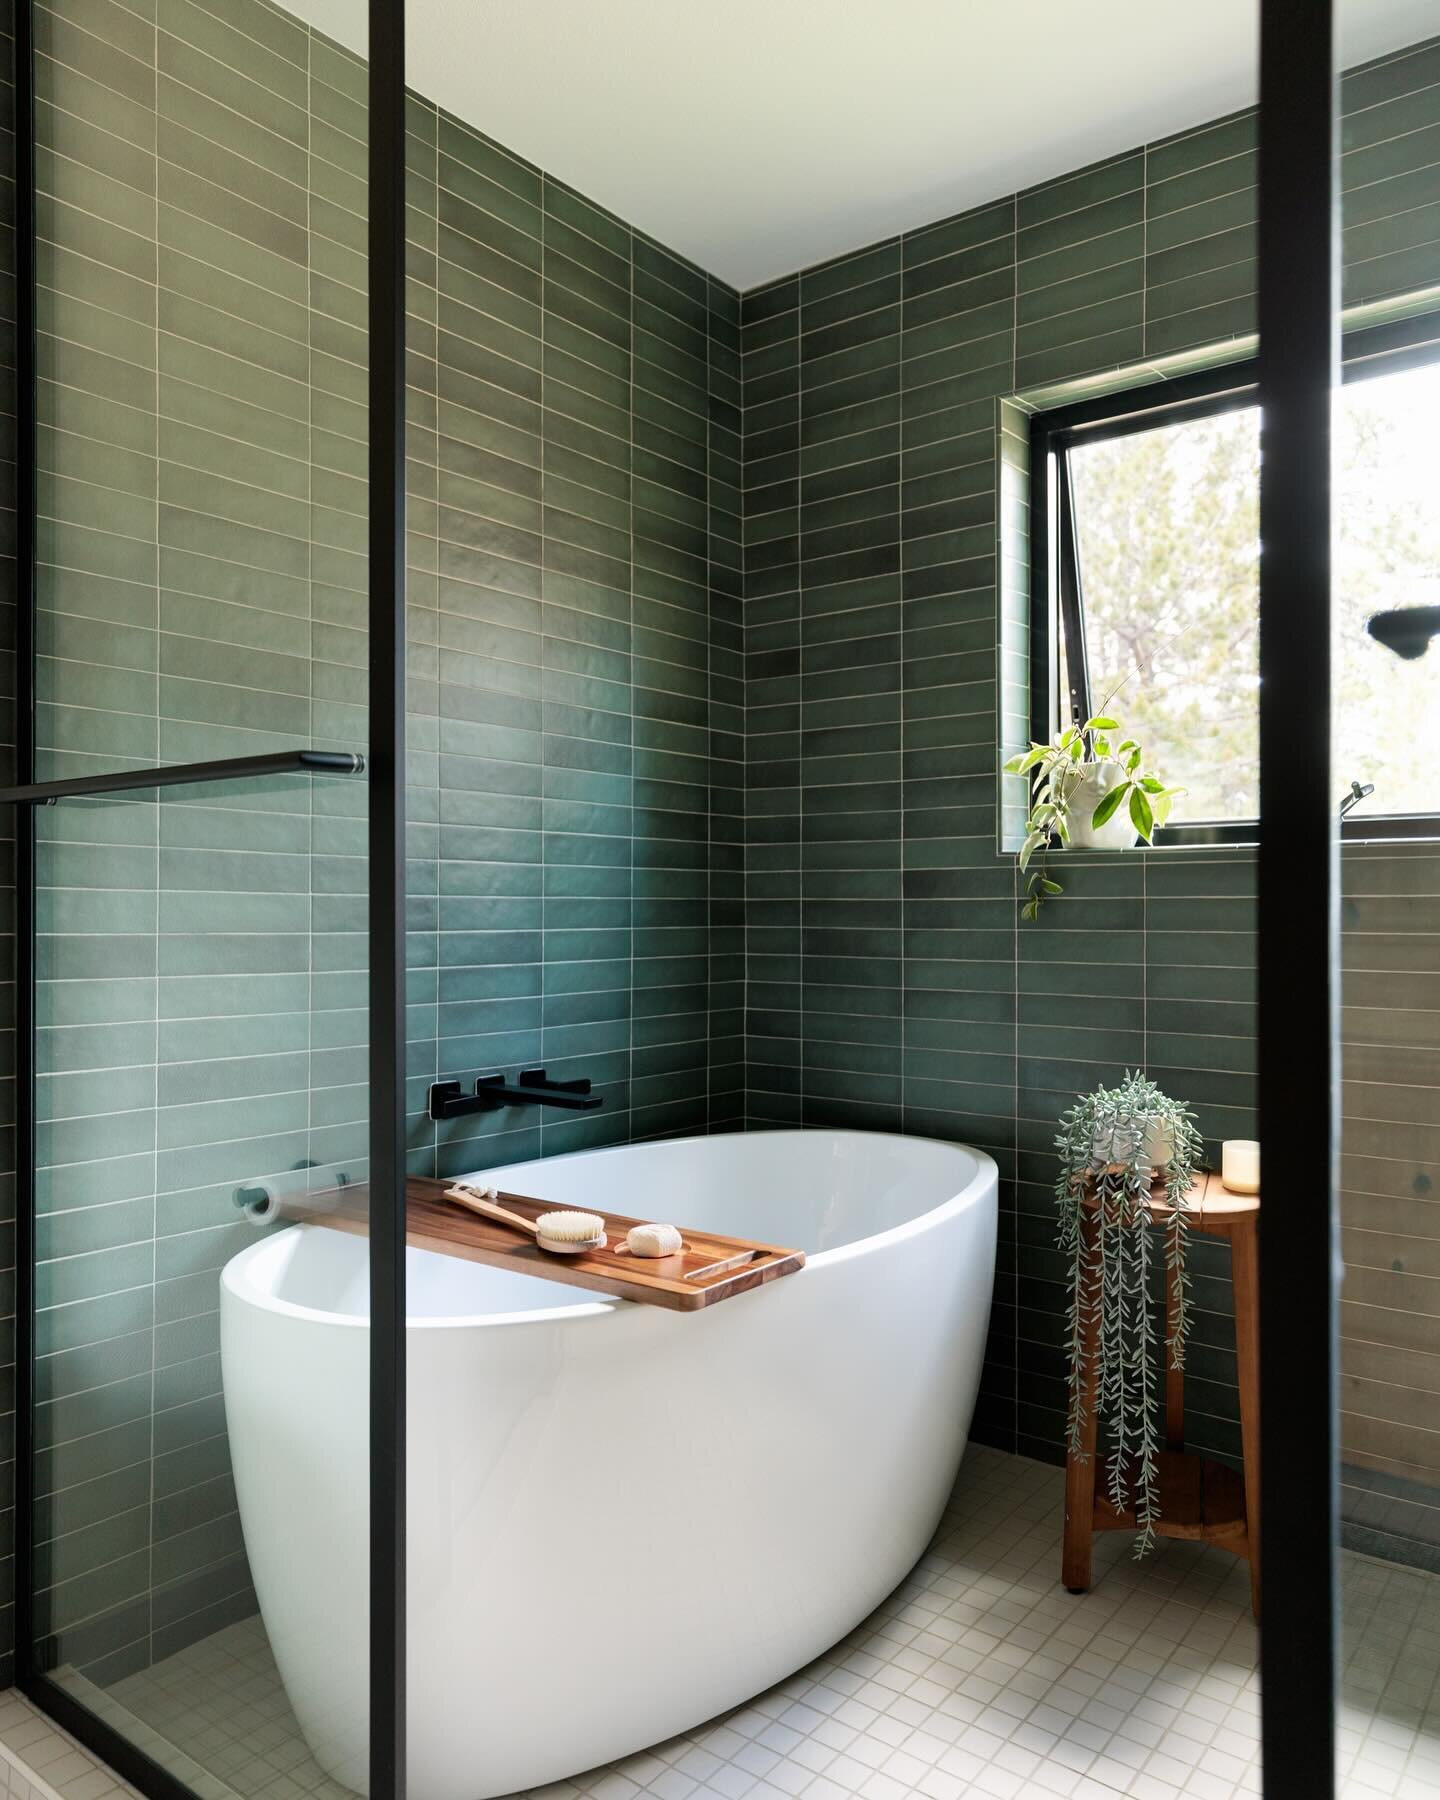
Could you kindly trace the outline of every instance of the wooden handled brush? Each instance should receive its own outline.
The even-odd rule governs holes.
[[[533,1237],[540,1248],[554,1254],[572,1255],[605,1247],[607,1241],[604,1218],[587,1212],[562,1210],[543,1214],[533,1220],[500,1204],[495,1189],[478,1190],[459,1184],[445,1190],[445,1198],[481,1215],[513,1227]]]

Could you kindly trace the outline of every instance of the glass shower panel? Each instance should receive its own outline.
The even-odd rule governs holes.
[[[37,808],[37,1105],[33,1668],[193,1789],[225,1795],[364,1786],[368,1756],[368,1333],[353,1326],[368,1315],[367,779],[294,774],[134,792]],[[325,7],[326,31],[264,0],[168,0],[160,8],[36,0],[38,417],[37,780],[304,749],[367,749],[367,13],[360,0]]]
[[[1340,1765],[1347,1793],[1430,1793],[1440,1762],[1440,953],[1440,841],[1347,843],[1342,850],[1341,1041],[1342,1046],[1340,1384],[1339,1424],[1342,1603]],[[1363,632],[1363,620],[1375,610],[1434,604],[1440,584],[1440,471],[1431,433],[1418,432],[1415,399],[1436,388],[1440,363],[1347,386],[1338,409],[1336,448],[1341,471],[1391,466],[1393,481],[1350,481],[1337,526],[1336,651],[1338,792],[1354,777],[1378,790],[1353,816],[1362,824],[1368,809],[1440,815],[1440,782],[1434,753],[1440,721],[1440,654],[1403,659]]]
[[[364,510],[354,493],[364,479],[365,332],[364,65],[265,0],[230,0],[209,8],[179,0],[157,22],[142,9],[58,0],[35,6],[38,505],[36,712],[37,780],[294,748],[356,748],[353,717],[326,704],[362,662]],[[363,55],[364,7],[330,8],[354,22]]]
[[[37,1136],[35,1661],[60,1687],[192,1786],[209,1776],[239,1794],[259,1793],[280,1771],[358,1784],[365,1765],[366,1337],[347,1323],[366,1309],[366,1257],[363,1224],[368,1129],[365,781],[292,778],[173,789],[112,802],[70,801],[37,810]],[[240,1685],[271,1724],[263,1743],[236,1704]],[[354,1595],[348,1623],[336,1612],[335,1593]]]

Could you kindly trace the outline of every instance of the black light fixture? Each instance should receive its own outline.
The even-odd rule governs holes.
[[[1440,634],[1440,605],[1422,605],[1383,611],[1371,616],[1366,627],[1370,635],[1405,660],[1414,660],[1424,655],[1432,638]]]

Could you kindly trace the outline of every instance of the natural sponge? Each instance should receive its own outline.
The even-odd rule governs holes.
[[[663,1223],[648,1223],[632,1227],[627,1234],[626,1244],[630,1253],[641,1257],[658,1258],[678,1253],[684,1246],[679,1230],[672,1225]]]

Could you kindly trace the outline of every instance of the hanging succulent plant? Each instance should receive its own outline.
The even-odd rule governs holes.
[[[1057,1187],[1060,1244],[1070,1261],[1068,1450],[1082,1459],[1085,1398],[1092,1377],[1107,1435],[1106,1494],[1117,1512],[1133,1508],[1139,1531],[1134,1554],[1141,1558],[1153,1544],[1158,1513],[1158,1401],[1161,1385],[1152,1362],[1157,1333],[1152,1287],[1151,1192],[1155,1179],[1162,1179],[1169,1210],[1165,1228],[1166,1285],[1175,1295],[1167,1346],[1171,1368],[1183,1368],[1188,1328],[1187,1199],[1203,1144],[1191,1113],[1139,1073],[1128,1073],[1121,1085],[1084,1096],[1063,1116],[1057,1142],[1061,1166]],[[1092,1218],[1095,1253],[1091,1255],[1084,1221]]]

